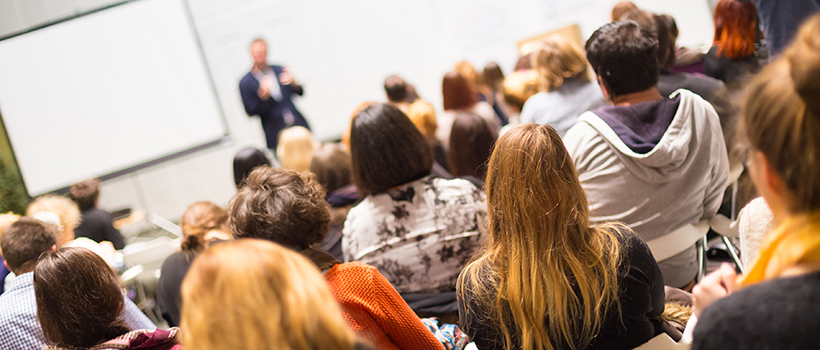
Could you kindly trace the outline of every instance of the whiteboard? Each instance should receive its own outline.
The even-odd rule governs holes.
[[[179,0],[140,0],[93,13],[0,41],[0,113],[29,195],[36,195],[66,187],[76,181],[117,172],[220,140],[227,135],[225,121],[184,1]]]

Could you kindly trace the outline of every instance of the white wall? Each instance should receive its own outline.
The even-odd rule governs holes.
[[[507,73],[517,60],[516,41],[575,23],[581,24],[583,36],[587,36],[608,20],[609,11],[616,0],[318,0],[312,1],[234,0],[188,0],[191,11],[234,144],[207,150],[105,182],[100,206],[110,209],[128,206],[149,211],[173,220],[178,219],[187,205],[199,200],[209,200],[225,206],[234,191],[232,176],[232,157],[238,150],[247,146],[263,147],[264,139],[258,119],[245,116],[236,84],[251,66],[248,45],[253,37],[262,36],[268,39],[270,51],[269,61],[287,64],[305,87],[305,97],[297,102],[320,139],[338,138],[344,130],[355,106],[367,100],[383,101],[382,81],[388,74],[399,74],[416,86],[421,96],[440,108],[440,79],[456,60],[467,59],[480,68],[489,61],[497,61]],[[81,11],[113,3],[108,0],[0,0],[0,35],[16,32]],[[676,18],[681,32],[679,43],[693,46],[708,43],[712,36],[711,13],[706,1],[634,0],[638,6],[653,11],[671,14]]]

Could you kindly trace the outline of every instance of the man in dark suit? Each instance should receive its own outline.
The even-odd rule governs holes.
[[[291,100],[294,94],[302,96],[303,92],[301,85],[295,82],[293,75],[284,67],[276,65],[267,65],[267,44],[263,39],[257,38],[251,42],[251,52],[254,62],[251,71],[242,78],[239,85],[241,96],[246,113],[250,116],[259,115],[266,136],[267,147],[273,151],[277,148],[279,132],[287,127],[299,125],[310,129],[308,124]]]

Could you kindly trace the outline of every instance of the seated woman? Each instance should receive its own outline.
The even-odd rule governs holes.
[[[300,172],[305,171],[309,171],[311,157],[313,152],[320,147],[320,143],[307,128],[300,126],[294,126],[283,130],[280,135],[277,150],[276,149],[277,156],[283,168],[294,170]]]
[[[68,247],[44,253],[36,265],[33,276],[33,284],[37,307],[37,317],[42,327],[48,349],[91,349],[98,350],[119,349],[176,350],[181,348],[177,343],[177,329],[163,330],[130,330],[118,316],[125,307],[120,280],[103,259],[89,249]]]
[[[715,32],[713,45],[705,56],[704,63],[704,68],[706,75],[721,80],[726,84],[733,86],[743,83],[743,78],[757,72],[759,64],[756,54],[757,22],[757,13],[753,3],[733,0],[722,0],[717,3],[714,13]]]
[[[360,112],[353,120],[351,132],[351,150],[354,182],[364,197],[361,203],[350,210],[343,229],[342,247],[346,261],[360,261],[377,267],[400,293],[433,293],[454,291],[458,274],[473,254],[479,243],[479,227],[486,214],[484,194],[470,182],[458,179],[448,180],[429,177],[433,155],[425,138],[400,110],[388,104],[372,104]]]
[[[168,257],[163,264],[157,288],[157,301],[162,312],[162,316],[172,328],[180,325],[180,304],[181,300],[180,289],[184,278],[194,258],[206,248],[213,241],[231,239],[230,230],[227,223],[228,215],[224,209],[210,202],[203,201],[192,204],[185,211],[180,222],[183,236],[179,251]]]
[[[231,229],[237,238],[253,238],[271,241],[300,252],[321,270],[335,300],[340,304],[346,322],[360,336],[379,349],[441,349],[442,345],[422,323],[387,280],[374,267],[359,262],[341,263],[331,255],[311,248],[323,240],[328,228],[330,218],[324,190],[311,173],[298,173],[289,170],[261,167],[250,173],[245,185],[231,199],[229,208]],[[251,260],[241,260],[246,264]]]
[[[463,114],[458,116],[454,122],[450,138],[450,147],[448,151],[448,159],[450,171],[453,176],[470,181],[479,188],[483,188],[486,174],[486,164],[490,156],[494,144],[498,137],[498,132],[479,116],[472,114]]]
[[[590,228],[587,200],[571,161],[559,135],[552,127],[525,123],[513,128],[498,140],[489,163],[486,186],[488,199],[489,237],[485,251],[463,271],[458,280],[458,296],[460,321],[464,330],[480,349],[633,349],[661,332],[660,323],[653,320],[664,311],[664,290],[662,274],[647,245],[625,226],[612,223]]]
[[[251,350],[283,349],[294,350],[332,349],[337,350],[372,349],[356,340],[356,335],[347,325],[340,310],[318,270],[311,262],[298,254],[273,243],[260,240],[243,239],[218,245],[201,254],[193,265],[183,285],[182,292],[184,302],[182,327],[186,348],[204,350],[238,349]]]
[[[456,71],[445,74],[442,83],[443,104],[444,112],[438,116],[437,124],[436,137],[443,145],[446,150],[449,146],[449,137],[453,122],[458,115],[467,112],[471,112],[476,114],[483,118],[496,129],[499,129],[501,124],[490,104],[484,101],[479,101],[476,93],[467,79]]]
[[[339,260],[343,259],[341,244],[342,230],[346,216],[352,206],[359,202],[360,197],[356,188],[352,183],[352,168],[350,155],[344,146],[340,143],[328,143],[313,153],[310,167],[310,171],[316,175],[318,181],[325,189],[327,194],[325,198],[330,207],[331,218],[328,232],[318,248],[323,251],[329,253]]]
[[[816,161],[820,151],[820,71],[820,14],[806,20],[793,42],[778,59],[766,66],[746,89],[746,98],[741,107],[740,125],[742,134],[748,142],[748,170],[759,192],[768,204],[777,227],[764,238],[754,263],[744,276],[736,276],[732,268],[727,266],[704,278],[694,289],[694,312],[700,318],[694,330],[693,349],[815,349],[820,341],[820,320],[813,311],[820,307],[817,291],[820,287],[820,167]]]
[[[534,123],[553,126],[561,136],[577,121],[577,117],[597,103],[604,104],[603,96],[598,85],[590,81],[588,63],[579,47],[573,42],[558,35],[553,35],[546,38],[540,49],[535,53],[534,66],[541,78],[541,91],[528,99],[521,112],[520,119],[521,123]]]

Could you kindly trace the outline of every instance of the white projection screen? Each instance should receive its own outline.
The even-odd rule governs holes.
[[[77,181],[94,177],[111,177],[227,140],[227,128],[186,4],[181,0],[137,0],[54,24],[0,41],[0,114],[28,192],[32,196],[64,188]]]

